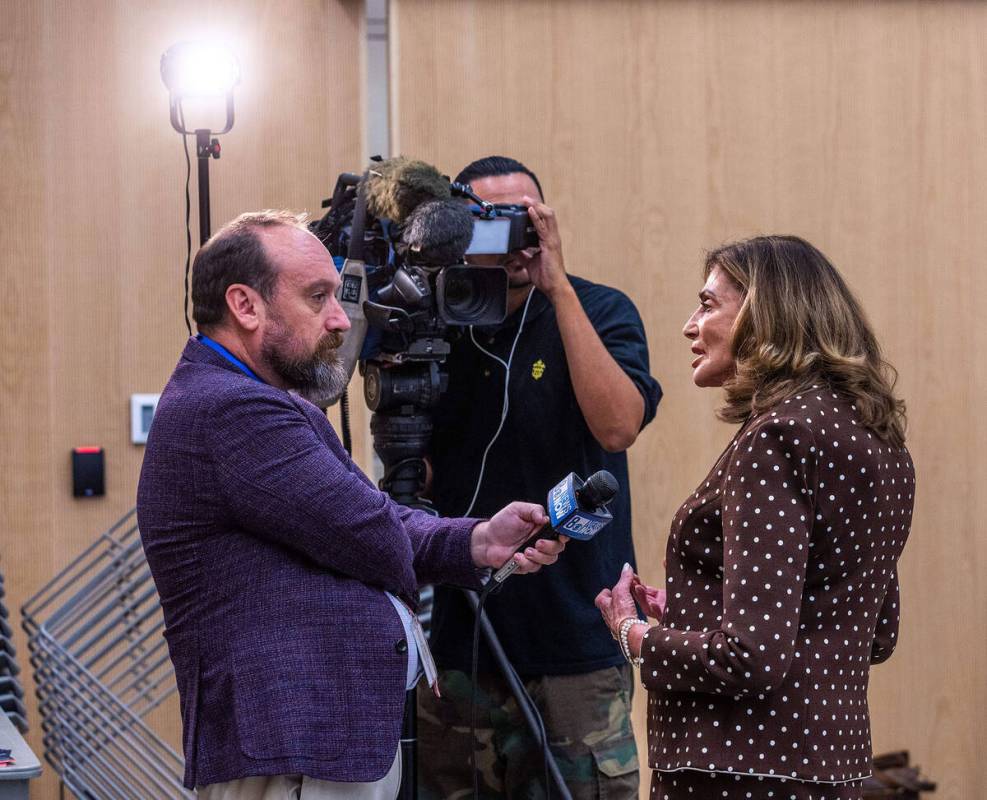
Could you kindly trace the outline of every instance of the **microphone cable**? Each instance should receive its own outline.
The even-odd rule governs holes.
[[[501,364],[505,369],[505,381],[501,416],[499,424],[493,436],[486,447],[482,456],[480,470],[472,499],[463,516],[469,517],[474,507],[481,487],[488,455],[503,429],[509,410],[509,393],[510,371],[515,351],[523,329],[531,300],[535,292],[535,288],[533,286],[526,299],[520,322],[506,362],[481,346],[476,340],[473,325],[470,326],[470,338],[475,346],[486,355]]]
[[[489,585],[493,581],[489,581],[480,593],[475,611],[472,646],[470,707],[470,768],[473,784],[473,800],[480,800],[479,791],[479,781],[476,760],[477,749],[476,728],[477,720],[478,664],[480,629],[481,616],[486,599],[490,593]]]

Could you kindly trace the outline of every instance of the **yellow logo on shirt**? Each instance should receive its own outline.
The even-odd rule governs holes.
[[[531,372],[532,376],[536,380],[541,379],[544,373],[546,366],[544,362],[540,359],[539,359],[533,363]]]

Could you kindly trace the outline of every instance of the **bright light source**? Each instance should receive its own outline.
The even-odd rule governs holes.
[[[227,133],[232,127],[234,119],[233,89],[239,82],[240,76],[239,65],[231,50],[225,46],[203,41],[191,41],[174,44],[162,55],[160,67],[162,78],[169,91],[170,117],[173,128],[181,134],[190,134],[195,131],[186,130],[182,108],[182,99],[190,97],[225,97],[226,117],[225,127],[215,134]]]
[[[192,41],[173,44],[163,55],[161,61],[161,76],[172,97],[179,98],[230,94],[240,79],[239,65],[235,56],[227,47],[213,43]]]

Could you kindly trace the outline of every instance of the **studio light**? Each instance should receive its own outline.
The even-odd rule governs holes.
[[[181,103],[184,98],[225,97],[227,115],[225,127],[216,135],[228,132],[233,126],[233,91],[240,78],[239,64],[234,54],[224,46],[204,41],[189,41],[173,44],[161,57],[161,76],[169,92],[172,125],[179,133],[188,134],[194,133],[185,129],[181,111]]]
[[[189,269],[191,253],[191,236],[189,222],[189,179],[191,170],[188,155],[187,136],[195,134],[196,144],[200,244],[205,244],[211,234],[209,184],[209,158],[219,159],[221,152],[219,140],[211,137],[229,132],[234,124],[233,92],[240,79],[239,63],[230,48],[217,44],[201,41],[183,41],[170,46],[161,57],[160,70],[162,79],[169,92],[170,118],[172,127],[182,135],[189,169],[186,181],[186,223],[188,242],[185,275],[185,322],[191,335],[191,326],[188,313],[189,295]],[[226,120],[222,130],[214,132],[207,128],[186,129],[183,102],[186,98],[205,98],[207,105],[210,98],[216,98],[217,102],[225,102]]]
[[[162,76],[166,85],[172,93],[181,96],[195,96],[225,94],[231,91],[239,81],[239,66],[233,53],[224,47],[204,42],[183,42],[172,46],[162,57]]]

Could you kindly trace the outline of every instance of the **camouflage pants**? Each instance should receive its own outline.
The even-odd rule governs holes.
[[[633,680],[629,665],[578,675],[545,676],[525,681],[526,688],[542,714],[551,750],[574,800],[637,800],[639,783],[637,752],[630,721],[630,708]],[[509,798],[516,800],[542,800],[546,795],[542,749],[530,732],[511,692],[499,675],[480,675],[477,696],[477,765],[480,799]],[[443,697],[437,700],[424,683],[418,690],[419,794],[421,800],[469,800],[474,793],[470,766],[470,675],[453,669],[439,674]]]

